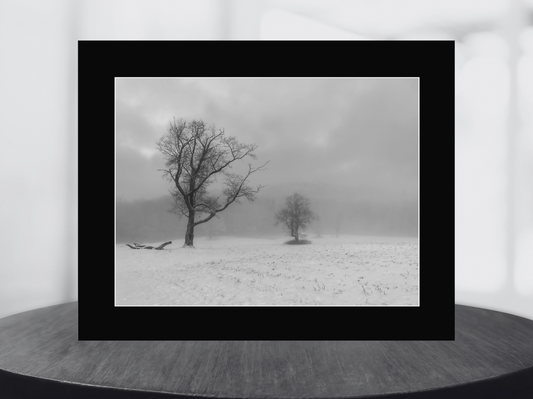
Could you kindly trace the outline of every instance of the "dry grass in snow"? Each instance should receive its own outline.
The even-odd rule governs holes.
[[[221,237],[217,239],[195,238],[195,248],[182,248],[183,239],[175,240],[163,250],[133,250],[122,244],[116,245],[116,305],[357,305],[418,305],[418,240],[414,238],[398,238],[342,236],[338,237],[311,238],[312,245],[283,245],[287,238],[267,239],[256,239]],[[155,246],[161,243],[150,243]]]

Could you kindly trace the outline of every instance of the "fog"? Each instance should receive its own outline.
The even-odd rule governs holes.
[[[157,169],[164,167],[163,159],[155,147],[156,140],[166,133],[172,118],[200,119],[225,131],[226,135],[235,136],[242,143],[258,145],[256,161],[250,160],[234,167],[237,172],[250,161],[256,166],[270,160],[267,170],[250,175],[251,185],[266,185],[254,203],[233,204],[208,226],[198,226],[198,233],[242,234],[247,235],[281,234],[281,229],[273,227],[275,211],[282,207],[287,196],[296,192],[309,197],[312,209],[320,216],[310,229],[315,235],[353,233],[359,234],[416,235],[418,208],[418,80],[413,78],[354,79],[187,79],[174,78],[170,79],[116,79],[116,166],[117,240],[178,238],[184,231],[186,222],[167,212],[172,205],[168,192],[171,186]],[[221,187],[216,182],[209,190],[215,192]]]

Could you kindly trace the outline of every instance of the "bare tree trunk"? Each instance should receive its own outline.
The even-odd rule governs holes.
[[[189,213],[187,229],[185,237],[185,240],[184,247],[194,247],[193,243],[194,237],[194,217],[195,219],[194,211],[190,211]]]

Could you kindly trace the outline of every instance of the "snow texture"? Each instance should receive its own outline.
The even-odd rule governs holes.
[[[326,236],[321,238],[308,237],[313,243],[308,245],[283,245],[288,238],[262,239],[228,237],[222,237],[211,240],[201,237],[195,238],[195,248],[182,248],[183,238],[174,241],[163,250],[133,250],[122,244],[116,245],[116,305],[152,306],[156,305],[260,305],[264,306],[277,305],[374,305],[419,306],[418,238],[339,236]],[[144,243],[156,246],[161,243]]]

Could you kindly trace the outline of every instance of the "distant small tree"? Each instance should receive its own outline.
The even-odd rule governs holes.
[[[297,193],[296,193],[286,199],[286,207],[275,214],[276,224],[277,225],[281,224],[286,231],[287,231],[298,243],[301,231],[306,229],[310,225],[313,220],[319,218],[310,210],[310,201],[305,197]]]
[[[202,121],[194,120],[190,122],[180,119],[170,123],[168,133],[158,140],[157,148],[164,156],[166,169],[160,169],[166,179],[172,183],[174,187],[171,191],[174,201],[173,213],[186,216],[188,221],[184,247],[193,247],[194,233],[194,227],[207,222],[224,210],[231,204],[243,197],[250,201],[254,201],[258,192],[263,186],[253,188],[247,184],[247,180],[252,173],[262,170],[266,163],[261,166],[254,168],[248,162],[248,170],[243,176],[229,172],[233,162],[248,157],[256,159],[254,152],[258,146],[252,144],[248,145],[239,143],[235,137],[225,135],[224,129],[216,131],[215,127]],[[216,178],[220,174],[225,177],[223,199],[208,194],[207,188]]]

